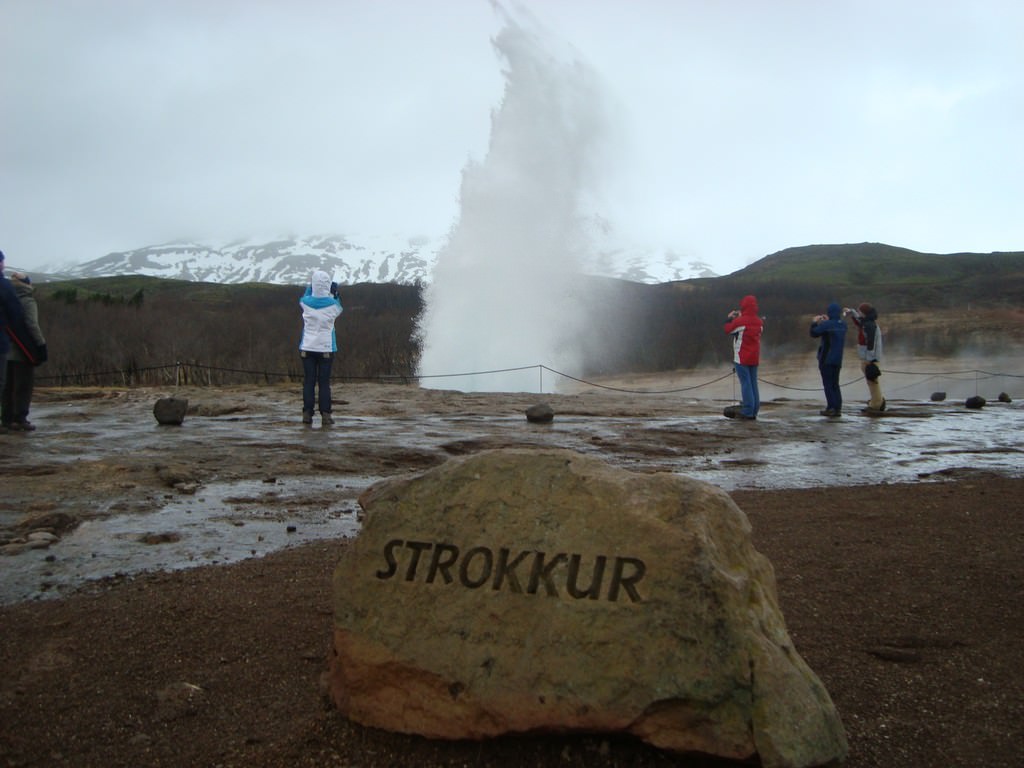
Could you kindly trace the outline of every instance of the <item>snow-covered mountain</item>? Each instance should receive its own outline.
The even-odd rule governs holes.
[[[74,279],[123,275],[141,275],[201,282],[224,283],[260,282],[278,284],[302,284],[316,268],[326,270],[341,284],[372,282],[410,284],[418,281],[429,282],[438,251],[445,244],[442,237],[328,236],[280,238],[265,242],[238,241],[225,244],[208,242],[175,242],[108,254],[100,258],[60,270],[61,276]],[[692,278],[717,276],[706,263],[687,259],[669,250],[643,249],[609,245],[599,251],[587,269],[590,273],[646,283],[659,283]]]

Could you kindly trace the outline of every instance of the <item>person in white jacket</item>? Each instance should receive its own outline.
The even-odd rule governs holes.
[[[336,287],[327,273],[321,270],[315,270],[299,304],[302,311],[303,331],[299,347],[303,363],[304,380],[303,385],[303,424],[312,424],[314,408],[318,404],[323,426],[333,424],[330,380],[333,358],[337,351],[335,321],[343,311]]]
[[[858,352],[861,368],[864,373],[870,397],[866,412],[877,413],[885,411],[887,406],[879,380],[883,348],[882,331],[878,323],[878,313],[876,308],[866,302],[860,304],[856,309],[848,308],[844,311],[851,316],[858,330]]]

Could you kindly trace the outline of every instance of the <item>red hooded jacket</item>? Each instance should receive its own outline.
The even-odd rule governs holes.
[[[760,344],[763,328],[763,321],[758,315],[758,307],[756,298],[752,295],[747,295],[740,301],[740,315],[728,321],[724,327],[725,332],[733,335],[734,355],[734,362],[741,365],[754,366],[759,366]]]

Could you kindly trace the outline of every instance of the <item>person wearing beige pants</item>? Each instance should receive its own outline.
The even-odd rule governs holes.
[[[877,322],[878,314],[876,308],[866,302],[861,304],[855,309],[849,308],[844,311],[850,315],[858,330],[858,354],[862,371],[864,374],[870,397],[867,407],[868,411],[883,412],[886,408],[886,403],[879,380],[881,374],[879,364],[882,357],[882,331]]]

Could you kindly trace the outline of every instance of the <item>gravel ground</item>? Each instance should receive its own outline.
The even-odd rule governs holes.
[[[517,736],[477,743],[432,741],[357,727],[334,713],[320,689],[330,631],[330,575],[344,541],[328,539],[233,564],[104,580],[62,599],[0,607],[0,758],[6,766],[542,766],[724,766],[722,761],[664,754],[632,740],[598,735]],[[1024,480],[981,475],[947,482],[834,489],[738,491],[732,494],[753,521],[756,545],[775,565],[783,611],[797,647],[828,688],[846,725],[851,747],[848,768],[944,766],[1018,767],[1024,734],[1024,622],[1021,615]]]

